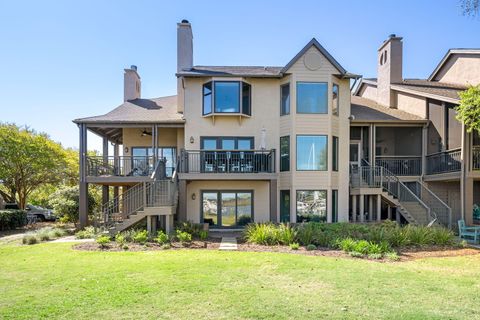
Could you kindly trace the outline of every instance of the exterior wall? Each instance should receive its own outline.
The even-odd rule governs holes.
[[[123,146],[124,148],[123,153],[126,157],[131,154],[131,147],[152,147],[152,136],[142,136],[141,133],[144,128],[123,128]],[[175,147],[180,148],[183,146],[183,128],[158,128],[158,147]],[[145,130],[151,130],[151,127],[146,127]],[[182,146],[178,145],[180,139],[182,143]],[[125,152],[125,147],[128,147],[128,152]]]
[[[458,220],[461,219],[461,203],[460,186],[460,182],[458,181],[445,182],[430,182],[426,183],[431,191],[433,192],[452,209],[452,225],[455,225]]]
[[[255,222],[262,222],[269,221],[270,217],[269,181],[192,181],[187,184],[187,190],[186,199],[187,203],[186,207],[187,213],[187,220],[196,223],[200,222],[202,196],[202,190],[212,191],[213,190],[253,190],[253,214]],[[195,194],[195,200],[192,199],[192,194]]]
[[[400,92],[396,92],[396,105],[397,109],[416,115],[423,118],[427,118],[427,111],[426,98],[406,93]]]
[[[464,85],[475,85],[480,84],[480,54],[473,55],[471,54],[453,54],[448,60],[434,78],[433,80],[442,82],[449,83]]]
[[[377,101],[377,87],[376,87],[372,85],[363,83],[361,88],[358,93],[358,96],[363,97],[369,99],[373,101]]]

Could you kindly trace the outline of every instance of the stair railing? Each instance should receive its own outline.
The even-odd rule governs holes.
[[[450,229],[452,226],[452,219],[451,208],[434,193],[423,183],[420,181],[416,181],[416,187],[417,193],[424,203],[426,203],[429,207],[434,213],[436,218],[436,221],[440,224]]]

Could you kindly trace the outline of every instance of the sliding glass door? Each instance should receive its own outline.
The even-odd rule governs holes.
[[[201,219],[203,222],[215,227],[226,227],[244,226],[253,221],[253,191],[204,191],[202,194],[202,208]]]

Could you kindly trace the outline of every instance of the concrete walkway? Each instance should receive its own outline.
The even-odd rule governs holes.
[[[51,241],[48,242],[53,243],[61,243],[78,242],[92,242],[95,240],[93,239],[76,239],[75,236],[67,236],[65,237],[59,238],[55,240]]]
[[[220,250],[225,251],[229,251],[238,250],[237,242],[236,237],[222,237],[221,243],[219,249]]]

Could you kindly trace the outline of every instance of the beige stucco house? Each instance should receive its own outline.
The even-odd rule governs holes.
[[[351,84],[361,77],[348,72],[314,38],[283,66],[201,66],[193,64],[193,35],[190,23],[185,20],[177,25],[177,95],[151,99],[142,98],[140,77],[135,66],[124,70],[124,103],[107,114],[74,120],[80,128],[80,218],[82,226],[87,224],[87,184],[102,184],[104,204],[100,218],[115,232],[145,219],[151,231],[158,226],[170,230],[174,220],[208,224],[212,228],[238,228],[249,222],[360,221],[395,219],[412,223],[450,225],[452,215],[472,221],[472,212],[475,165],[464,157],[472,157],[472,137],[463,132],[461,125],[449,125],[450,113],[428,117],[433,103],[446,110],[459,99],[455,94],[479,74],[471,71],[464,83],[458,78],[473,60],[478,69],[478,51],[450,51],[429,80],[415,81],[402,79],[402,38],[391,36],[379,49],[379,79],[362,79],[351,96]],[[103,156],[87,156],[87,130],[100,135],[104,140]],[[465,204],[456,203],[451,194],[461,192]],[[114,155],[108,155],[108,144],[114,144]],[[450,150],[459,148],[458,160]],[[465,139],[458,139],[456,129]],[[441,80],[448,79],[448,86]]]

